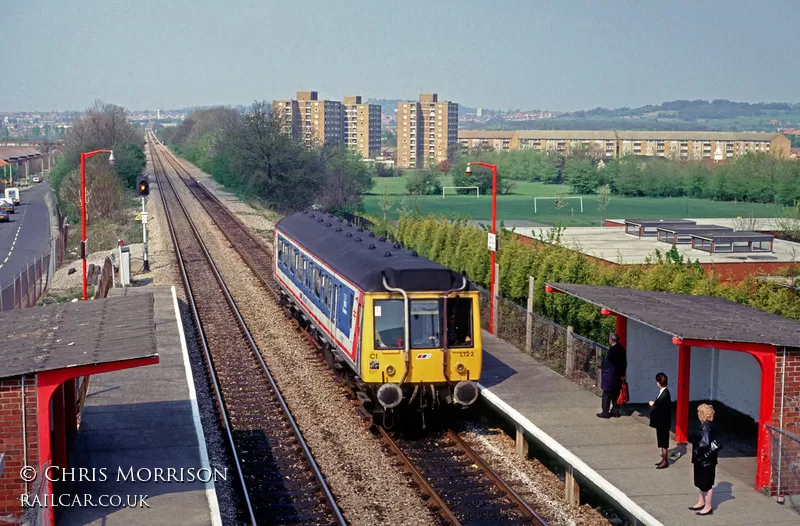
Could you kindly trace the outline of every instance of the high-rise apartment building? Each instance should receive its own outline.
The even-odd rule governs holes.
[[[350,149],[359,153],[364,158],[378,157],[380,153],[381,141],[381,106],[362,103],[361,96],[345,97],[344,102],[319,99],[317,91],[297,91],[296,99],[274,100],[272,104],[283,124],[285,132],[306,146],[320,146],[324,144],[347,144]]]
[[[344,131],[345,141],[349,148],[358,153],[364,158],[374,158],[380,155],[381,141],[381,105],[362,103],[361,96],[350,96],[344,98],[345,115],[344,122]]]
[[[451,102],[438,102],[438,94],[421,94],[418,102],[398,102],[397,119],[397,166],[401,168],[415,168],[432,167],[450,158],[450,148],[458,143],[458,104]]]
[[[298,91],[296,95],[297,99],[277,100],[273,101],[273,107],[278,113],[284,124],[284,131],[306,146],[320,146],[324,144],[335,144],[343,142],[344,134],[344,106],[340,101],[326,100],[319,100],[317,91]]]

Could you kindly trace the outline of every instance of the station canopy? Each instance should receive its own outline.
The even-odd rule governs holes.
[[[154,315],[154,302],[152,293],[125,297],[118,297],[13,310],[0,315],[0,324],[3,328],[4,337],[0,345],[0,378],[4,378],[40,372],[157,357]]]
[[[603,286],[557,283],[546,283],[549,288],[578,298],[683,340],[700,340],[739,343],[765,344],[780,347],[800,347],[800,322],[769,313],[719,297],[702,296]]]

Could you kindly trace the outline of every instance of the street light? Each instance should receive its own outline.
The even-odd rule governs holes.
[[[494,245],[489,248],[491,252],[490,287],[490,307],[489,330],[490,334],[495,334],[494,328],[495,308],[495,271],[496,251],[497,247],[496,242],[496,209],[497,187],[497,166],[495,165],[475,161],[477,162],[468,162],[466,168],[465,172],[468,177],[472,174],[471,166],[476,165],[491,169],[492,171],[492,208],[491,231],[490,239],[494,240]]]
[[[114,165],[114,159],[113,150],[104,149],[88,152],[80,153],[81,179],[81,211],[82,233],[81,247],[82,269],[82,276],[83,300],[87,301],[87,256],[86,243],[87,239],[86,230],[86,198],[85,169],[86,159],[100,153],[109,153],[109,164]]]

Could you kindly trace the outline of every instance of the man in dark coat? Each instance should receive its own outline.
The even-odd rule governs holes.
[[[626,351],[623,346],[619,344],[619,336],[615,333],[611,333],[609,337],[610,349],[603,359],[602,368],[601,388],[603,392],[602,397],[602,412],[596,415],[601,418],[620,417],[617,401],[622,385],[622,379],[626,374],[627,362],[626,355]]]

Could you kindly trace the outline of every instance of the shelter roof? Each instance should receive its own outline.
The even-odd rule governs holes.
[[[719,297],[701,296],[602,286],[558,283],[546,283],[551,288],[589,302],[678,338],[692,340],[763,344],[784,347],[800,347],[800,322],[769,313]]]
[[[697,223],[693,220],[683,219],[625,219],[625,223],[633,224],[645,227],[660,226],[694,225]]]
[[[154,302],[152,293],[62,304],[16,310],[0,314],[0,326],[5,334],[0,344],[0,378],[87,365],[117,362],[157,356],[154,316]]]
[[[276,229],[308,251],[338,274],[367,292],[386,292],[382,282],[384,273],[390,286],[412,291],[444,291],[462,286],[462,276],[457,272],[375,236],[368,231],[362,230],[331,215],[320,212],[298,212],[281,219],[276,225]],[[475,289],[468,280],[468,288]]]
[[[712,231],[714,232],[698,233],[693,234],[693,237],[697,237],[714,241],[714,240],[731,241],[768,241],[775,238],[772,234],[757,232],[733,231]]]
[[[733,231],[732,227],[710,224],[692,224],[690,225],[665,225],[657,227],[657,230],[680,234],[707,232]]]

